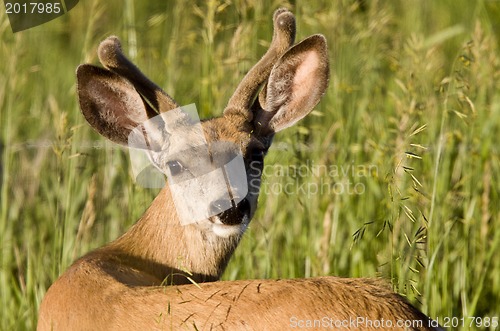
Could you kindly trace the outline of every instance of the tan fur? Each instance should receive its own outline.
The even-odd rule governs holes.
[[[406,330],[433,330],[430,326],[432,322],[403,299],[377,280],[369,279],[349,279],[333,277],[281,280],[249,280],[203,283],[198,286],[188,285],[161,287],[129,287],[113,285],[114,292],[110,292],[108,283],[115,283],[108,275],[98,275],[98,286],[92,286],[91,279],[87,279],[89,288],[101,291],[99,297],[88,293],[94,300],[89,300],[82,296],[78,301],[73,298],[68,279],[61,279],[67,287],[60,299],[62,304],[69,301],[76,306],[72,307],[75,312],[85,311],[86,315],[82,316],[76,313],[69,314],[67,308],[57,312],[60,316],[58,320],[69,324],[53,325],[55,330],[61,329],[68,330],[67,325],[79,325],[79,330],[278,330],[299,329],[299,324],[316,323],[316,327],[303,328],[310,330],[324,329],[335,330],[379,330],[384,329],[405,330],[402,326],[397,328],[397,322],[415,326]],[[82,262],[78,269],[88,268],[88,262]],[[375,323],[385,323],[385,329]],[[70,319],[73,319],[79,323],[70,324]],[[95,309],[88,309],[89,304]]]
[[[284,330],[302,327],[314,330],[326,325],[330,330],[379,330],[382,321],[421,321],[423,326],[414,329],[428,330],[428,318],[378,280],[329,277],[287,280],[246,280],[227,282],[218,281],[255,211],[261,174],[263,165],[262,159],[277,132],[292,125],[310,112],[326,90],[328,83],[328,58],[325,38],[319,35],[312,36],[292,47],[295,33],[295,21],[291,12],[280,8],[274,15],[274,34],[270,49],[244,79],[229,102],[223,116],[203,122],[203,130],[209,148],[219,141],[231,142],[240,148],[244,158],[248,183],[253,184],[245,198],[230,209],[196,223],[180,225],[169,187],[165,186],[138,222],[118,239],[80,258],[49,288],[41,304],[37,330]],[[79,101],[83,114],[91,126],[102,135],[118,143],[125,144],[132,129],[148,119],[177,107],[175,101],[148,79],[123,55],[117,37],[110,37],[99,46],[99,57],[105,69],[90,65],[81,65],[77,71]],[[156,131],[144,133],[149,142],[135,147],[149,150],[157,168],[165,172],[174,160],[161,149],[171,137],[160,128]],[[196,155],[187,154],[189,159],[181,162],[197,162]],[[256,94],[264,83],[265,88],[256,101]]]

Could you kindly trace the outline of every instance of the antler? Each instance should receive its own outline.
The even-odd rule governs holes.
[[[119,75],[124,77],[131,81],[138,91],[148,104],[148,111],[153,113],[147,115],[150,117],[179,107],[175,101],[159,87],[145,76],[131,61],[126,58],[122,51],[120,41],[116,36],[111,36],[99,44],[98,51],[98,56],[103,66]]]
[[[223,114],[238,113],[243,114],[246,120],[251,120],[251,113],[249,110],[260,87],[268,78],[274,64],[289,47],[294,43],[296,28],[294,15],[286,9],[282,8],[276,10],[273,17],[274,27],[273,37],[269,49],[261,59],[245,76],[230,99],[226,108]]]

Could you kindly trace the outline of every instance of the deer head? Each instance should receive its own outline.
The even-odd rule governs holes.
[[[187,173],[196,173],[199,167],[216,168],[237,151],[236,147],[241,150],[246,168],[248,193],[243,197],[233,198],[232,208],[221,208],[221,199],[212,201],[212,207],[223,209],[219,214],[198,222],[201,226],[210,228],[217,234],[224,236],[242,233],[255,210],[258,192],[258,183],[263,163],[263,157],[271,144],[274,134],[292,125],[309,113],[319,101],[328,84],[328,58],[325,38],[320,35],[313,35],[293,46],[295,34],[295,21],[293,15],[284,8],[274,13],[274,33],[270,48],[260,61],[251,69],[237,88],[221,117],[206,121],[202,125],[202,130],[194,130],[192,126],[178,124],[187,119],[179,118],[172,129],[168,129],[161,115],[180,107],[173,99],[144,75],[141,71],[123,55],[118,37],[110,37],[101,43],[98,50],[99,58],[105,69],[87,64],[81,65],[77,70],[79,100],[82,112],[89,124],[100,134],[117,143],[147,150],[154,165],[170,178],[179,178]],[[188,150],[184,143],[176,143],[177,136],[194,141],[206,140],[206,147],[213,162],[208,165],[205,149],[194,146]],[[146,144],[135,144],[130,142],[131,134],[135,128],[142,128]],[[144,130],[144,123],[153,118],[160,119]],[[185,154],[176,150],[176,146],[183,146]],[[230,143],[225,146],[220,141]]]
[[[124,56],[118,38],[113,36],[103,41],[98,48],[98,55],[104,69],[87,63],[77,68],[78,93],[81,110],[88,123],[101,135],[119,144],[145,150],[154,166],[169,177],[170,193],[173,199],[196,200],[182,211],[177,207],[177,212],[169,210],[169,222],[178,223],[182,220],[181,213],[196,217],[183,223],[191,231],[200,232],[203,238],[213,238],[223,249],[209,248],[216,252],[213,263],[217,270],[215,274],[220,274],[233,251],[255,212],[264,158],[276,133],[290,126],[308,114],[319,101],[327,88],[329,73],[326,40],[322,35],[313,35],[294,45],[295,31],[295,20],[293,14],[285,9],[278,9],[273,16],[274,32],[270,47],[263,57],[246,75],[229,101],[221,116],[202,122],[199,126],[193,125],[193,118],[179,110],[179,105],[159,87],[148,79],[139,69]],[[179,196],[172,189],[172,184],[184,184],[196,178],[199,192],[209,193],[210,200]],[[240,155],[241,176],[210,177],[212,173]],[[197,213],[193,206],[208,205],[201,213]],[[216,238],[228,238],[224,243]]]

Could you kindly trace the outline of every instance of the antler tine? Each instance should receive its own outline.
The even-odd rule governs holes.
[[[156,115],[178,107],[177,103],[158,86],[147,78],[122,52],[120,40],[115,36],[110,36],[99,44],[98,51],[98,56],[104,67],[130,80],[144,99],[146,99],[148,112],[154,112],[148,115],[151,117]]]
[[[245,76],[230,99],[226,108],[223,114],[236,113],[243,114],[247,120],[251,120],[251,115],[250,108],[257,92],[262,84],[267,80],[274,64],[287,49],[293,45],[295,37],[296,28],[294,15],[286,9],[282,8],[276,10],[273,16],[274,27],[273,37],[269,49],[261,59]]]

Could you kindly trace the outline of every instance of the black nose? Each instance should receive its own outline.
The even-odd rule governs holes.
[[[228,209],[223,210],[222,208],[228,203],[226,201],[223,205],[219,200],[212,202],[211,208],[216,208],[210,210],[214,211],[219,211],[218,215],[222,223],[226,225],[236,225],[242,222],[244,217],[249,215],[251,209],[249,201],[245,198],[238,203],[235,207]]]
[[[251,207],[249,202],[248,199],[245,198],[241,201],[240,201],[236,207],[240,212],[240,213],[245,214],[249,214],[250,212]]]
[[[221,213],[228,209],[229,205],[230,207],[230,202],[227,200],[217,200],[210,203],[210,210],[211,214],[216,215]]]

